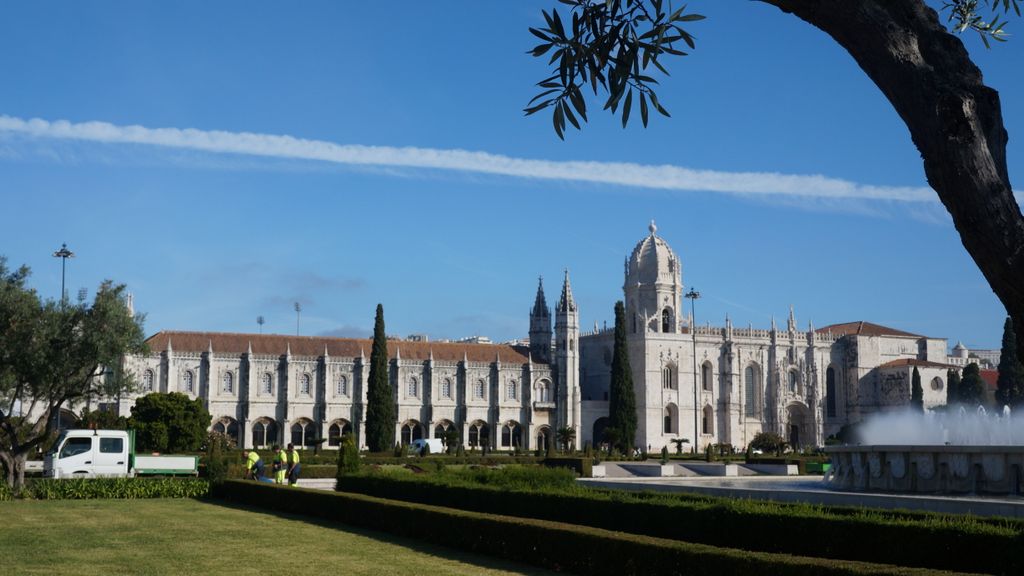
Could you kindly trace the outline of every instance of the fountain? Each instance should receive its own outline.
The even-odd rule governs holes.
[[[1024,494],[1024,418],[1013,418],[1008,405],[998,414],[990,416],[982,405],[973,411],[961,406],[954,411],[921,413],[906,411],[877,415],[864,422],[859,431],[858,445],[834,446],[824,449],[832,456],[832,468],[825,480],[831,488],[843,490],[933,493]]]

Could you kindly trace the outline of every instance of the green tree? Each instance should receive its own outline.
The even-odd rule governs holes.
[[[120,369],[123,355],[142,353],[145,349],[141,316],[133,316],[124,304],[124,287],[105,280],[99,287],[92,303],[84,301],[72,304],[41,300],[36,292],[25,285],[30,269],[8,270],[5,258],[0,257],[0,462],[5,470],[7,485],[19,490],[24,485],[24,463],[28,454],[54,437],[56,417],[61,408],[93,399],[112,398],[133,389],[132,375]]]
[[[383,452],[395,444],[394,433],[396,414],[388,370],[388,356],[383,306],[378,303],[376,312],[373,341],[371,352],[367,394],[366,421],[367,446],[371,452]]]
[[[562,427],[557,430],[557,437],[559,444],[562,448],[563,451],[572,452],[574,451],[574,445],[576,437],[576,430],[572,427]]]
[[[923,399],[923,388],[921,382],[921,376],[917,367],[915,366],[912,373],[911,400],[911,409],[918,412],[924,412]]]
[[[361,464],[359,451],[355,441],[351,434],[345,434],[342,438],[338,456],[337,471],[336,475],[340,478],[342,476],[357,473]]]
[[[979,405],[983,402],[985,391],[985,384],[980,375],[980,371],[979,366],[975,363],[970,363],[964,368],[961,382],[959,388],[959,401],[964,404],[971,406]]]
[[[959,403],[960,393],[961,379],[959,371],[954,369],[947,370],[947,391],[946,405],[949,406]]]
[[[632,454],[637,423],[636,402],[626,339],[626,326],[624,305],[622,301],[617,301],[615,307],[614,346],[611,368],[611,381],[609,399],[609,427],[615,429],[618,435],[616,445],[623,454]]]
[[[1017,354],[1017,344],[1012,319],[1008,317],[1005,321],[1002,342],[1001,355],[999,364],[996,397],[997,404],[1001,408],[1007,405],[1015,408],[1024,398],[1024,369]]]
[[[780,453],[785,448],[787,444],[783,438],[776,433],[763,431],[756,434],[750,443],[748,447],[767,453]]]
[[[117,415],[114,411],[106,410],[101,410],[87,411],[83,409],[79,421],[73,426],[78,429],[109,429],[124,430],[128,428],[127,419],[123,416]]]
[[[886,98],[906,125],[923,161],[926,178],[951,216],[963,244],[1017,325],[1024,325],[1024,220],[1009,180],[1006,149],[1007,140],[998,93],[984,84],[982,74],[955,33],[976,32],[987,45],[990,39],[1004,40],[1005,15],[1012,11],[1020,15],[1020,0],[944,0],[941,4],[949,18],[943,18],[924,0],[760,0],[821,30],[846,50]],[[564,20],[556,10],[542,12],[547,27],[529,29],[541,42],[530,53],[547,59],[551,74],[537,83],[542,91],[527,105],[526,114],[550,110],[555,131],[563,139],[567,121],[578,129],[587,119],[586,91],[603,92],[603,108],[620,115],[625,127],[637,102],[642,122],[646,126],[650,107],[665,116],[669,114],[654,92],[657,71],[666,74],[665,60],[696,48],[694,36],[686,29],[704,17],[658,0],[559,0],[572,14]],[[1017,344],[1019,357],[1024,358],[1023,340]]]
[[[689,443],[689,440],[684,438],[675,438],[670,441],[675,445],[675,453],[680,456],[683,452],[683,445]]]
[[[191,399],[188,395],[177,392],[170,393],[151,393],[137,399],[128,422],[130,428],[134,429],[136,434],[136,443],[139,450],[174,453],[198,451],[206,443],[208,430],[212,419],[201,398]]]

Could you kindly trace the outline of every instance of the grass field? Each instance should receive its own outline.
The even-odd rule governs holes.
[[[347,527],[339,527],[300,517],[282,516],[209,502],[186,500],[17,501],[0,503],[0,571],[4,574],[73,574],[77,576],[121,574],[282,574],[292,576],[335,573],[376,575],[387,574],[478,575],[549,574],[534,568]]]

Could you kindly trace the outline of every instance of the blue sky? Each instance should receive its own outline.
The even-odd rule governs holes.
[[[521,111],[547,69],[525,53],[536,43],[526,28],[543,24],[539,12],[554,2],[508,1],[428,3],[254,2],[40,2],[0,4],[0,191],[6,216],[0,229],[0,255],[33,268],[32,285],[48,297],[59,297],[60,263],[49,255],[65,241],[78,256],[67,264],[70,294],[109,278],[128,284],[150,333],[163,329],[255,332],[257,315],[266,317],[265,332],[295,333],[294,301],[303,302],[302,334],[369,334],[376,302],[384,302],[389,333],[451,339],[480,333],[501,340],[525,336],[538,275],[544,275],[550,304],[556,299],[563,269],[569,268],[584,327],[611,320],[613,302],[621,296],[622,262],[653,220],[682,259],[685,284],[701,290],[697,320],[764,327],[794,306],[801,327],[864,319],[981,348],[999,346],[1004,310],[963,248],[944,210],[926,189],[920,158],[898,116],[847,55],[819,31],[770,7],[743,0],[690,2],[691,9],[709,17],[690,28],[699,40],[693,55],[672,61],[659,95],[674,117],[623,129],[592,100],[591,124],[559,141],[546,115],[524,118]],[[1024,134],[1024,83],[1018,71],[1024,46],[1018,38],[988,50],[969,35],[964,39],[991,86],[1002,93],[1011,178],[1024,169],[1016,134]],[[1024,23],[1012,18],[1010,32],[1024,31]]]

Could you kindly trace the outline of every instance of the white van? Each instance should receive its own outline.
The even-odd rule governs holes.
[[[429,439],[421,439],[413,440],[409,449],[411,454],[420,455],[423,451],[425,447],[429,447],[429,454],[443,454],[445,450],[443,440],[438,438],[433,438]]]

